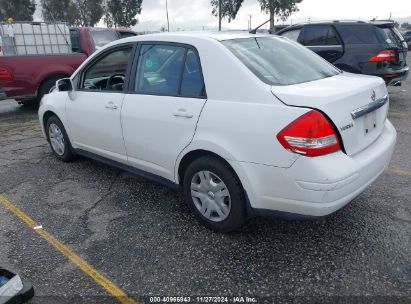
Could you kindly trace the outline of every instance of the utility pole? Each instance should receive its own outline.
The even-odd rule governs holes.
[[[252,22],[251,24],[252,19],[252,15],[250,13],[249,18],[249,30],[253,29],[252,28]]]
[[[166,0],[166,8],[167,22],[167,27],[168,33],[170,31],[169,22],[168,6],[168,0]]]
[[[219,0],[219,14],[218,12],[219,17],[218,15],[219,21],[219,31],[221,31],[222,15],[222,0]]]

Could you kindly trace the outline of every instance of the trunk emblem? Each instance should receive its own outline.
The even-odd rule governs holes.
[[[349,123],[351,124],[348,124],[342,127],[340,127],[340,131],[342,132],[350,128],[354,127],[353,123]]]
[[[371,99],[374,101],[376,101],[376,94],[374,89],[373,92],[371,96]]]

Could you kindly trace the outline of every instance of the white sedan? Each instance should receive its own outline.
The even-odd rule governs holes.
[[[148,35],[118,40],[101,49],[80,66],[70,79],[62,79],[57,82],[57,91],[44,96],[39,111],[40,123],[56,157],[64,161],[72,160],[75,155],[86,156],[183,190],[185,199],[195,215],[207,226],[219,231],[228,231],[241,227],[250,216],[272,213],[324,216],[341,208],[358,195],[377,178],[390,161],[396,141],[396,132],[387,117],[389,99],[384,81],[379,78],[342,72],[307,49],[285,38],[275,36],[232,33],[182,33]]]

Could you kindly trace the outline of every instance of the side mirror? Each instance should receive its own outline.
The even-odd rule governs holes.
[[[73,86],[70,78],[65,78],[56,81],[56,86],[57,90],[61,92],[66,91],[71,91],[73,90]]]

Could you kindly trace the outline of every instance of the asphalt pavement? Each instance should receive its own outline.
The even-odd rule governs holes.
[[[62,163],[54,157],[41,133],[35,108],[23,107],[11,100],[0,101],[0,194],[39,225],[74,254],[93,267],[96,272],[111,281],[107,289],[87,270],[70,260],[70,254],[61,252],[52,243],[0,203],[0,266],[11,268],[34,284],[36,296],[30,303],[118,303],[119,298],[110,293],[110,286],[116,286],[137,301],[149,303],[159,300],[151,297],[189,297],[192,302],[206,302],[206,296],[220,297],[219,302],[246,299],[260,303],[336,303],[411,303],[411,78],[400,87],[389,88],[391,100],[389,118],[398,131],[398,143],[390,166],[366,191],[344,208],[327,217],[315,220],[285,220],[277,218],[254,218],[239,232],[228,234],[213,233],[197,222],[184,203],[180,194],[162,186],[88,159],[81,158],[71,163]],[[174,298],[160,298],[173,303]]]

